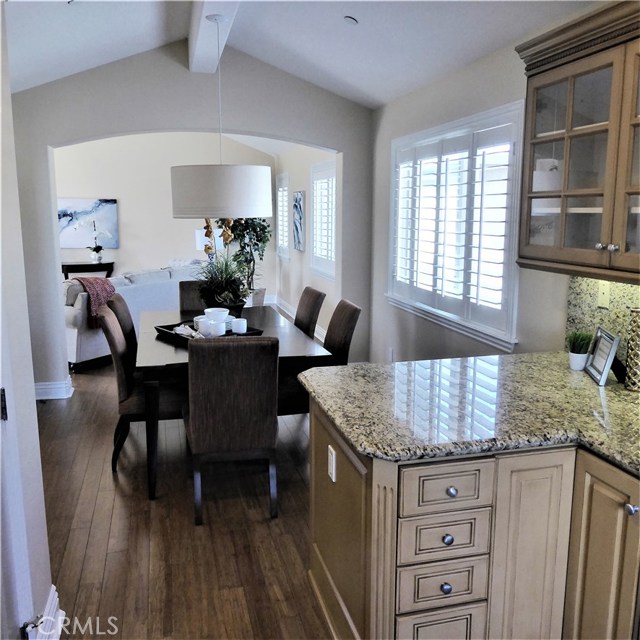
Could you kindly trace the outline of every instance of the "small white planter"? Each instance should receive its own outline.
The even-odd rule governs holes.
[[[572,370],[579,371],[584,370],[587,360],[589,353],[581,354],[569,352],[569,365]]]

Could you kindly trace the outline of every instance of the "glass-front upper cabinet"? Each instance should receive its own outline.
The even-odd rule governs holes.
[[[521,234],[521,256],[604,266],[610,264],[608,245],[612,243],[612,221],[619,136],[619,126],[625,47],[621,46],[536,76],[529,80],[527,102],[526,151],[523,181],[523,212],[525,221]]]
[[[519,45],[516,49],[525,63],[527,85],[519,259],[520,266],[640,283],[640,13],[635,2],[610,3],[588,14]]]

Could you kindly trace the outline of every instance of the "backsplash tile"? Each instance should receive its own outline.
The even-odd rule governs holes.
[[[569,283],[566,333],[575,330],[582,330],[594,333],[597,327],[601,326],[609,332],[622,337],[617,353],[618,358],[624,363],[626,359],[628,333],[630,318],[630,309],[640,307],[640,285],[609,282],[610,290],[609,310],[597,307],[598,290],[600,281],[595,279],[572,276]]]

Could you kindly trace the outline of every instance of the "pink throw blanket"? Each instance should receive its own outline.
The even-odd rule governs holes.
[[[89,301],[89,326],[92,328],[98,328],[97,317],[97,312],[100,306],[106,303],[115,292],[115,288],[107,278],[101,277],[76,277],[75,279],[83,286],[88,295]]]

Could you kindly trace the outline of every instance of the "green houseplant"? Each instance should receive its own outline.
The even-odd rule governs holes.
[[[575,330],[568,333],[566,339],[569,352],[569,356],[570,368],[574,370],[581,370],[585,367],[588,356],[589,348],[593,338],[593,334],[585,331]]]
[[[201,296],[207,307],[224,307],[237,314],[243,307],[249,294],[246,284],[246,275],[243,265],[229,256],[219,254],[210,254],[209,259],[197,272],[196,277],[200,282],[199,290]]]

